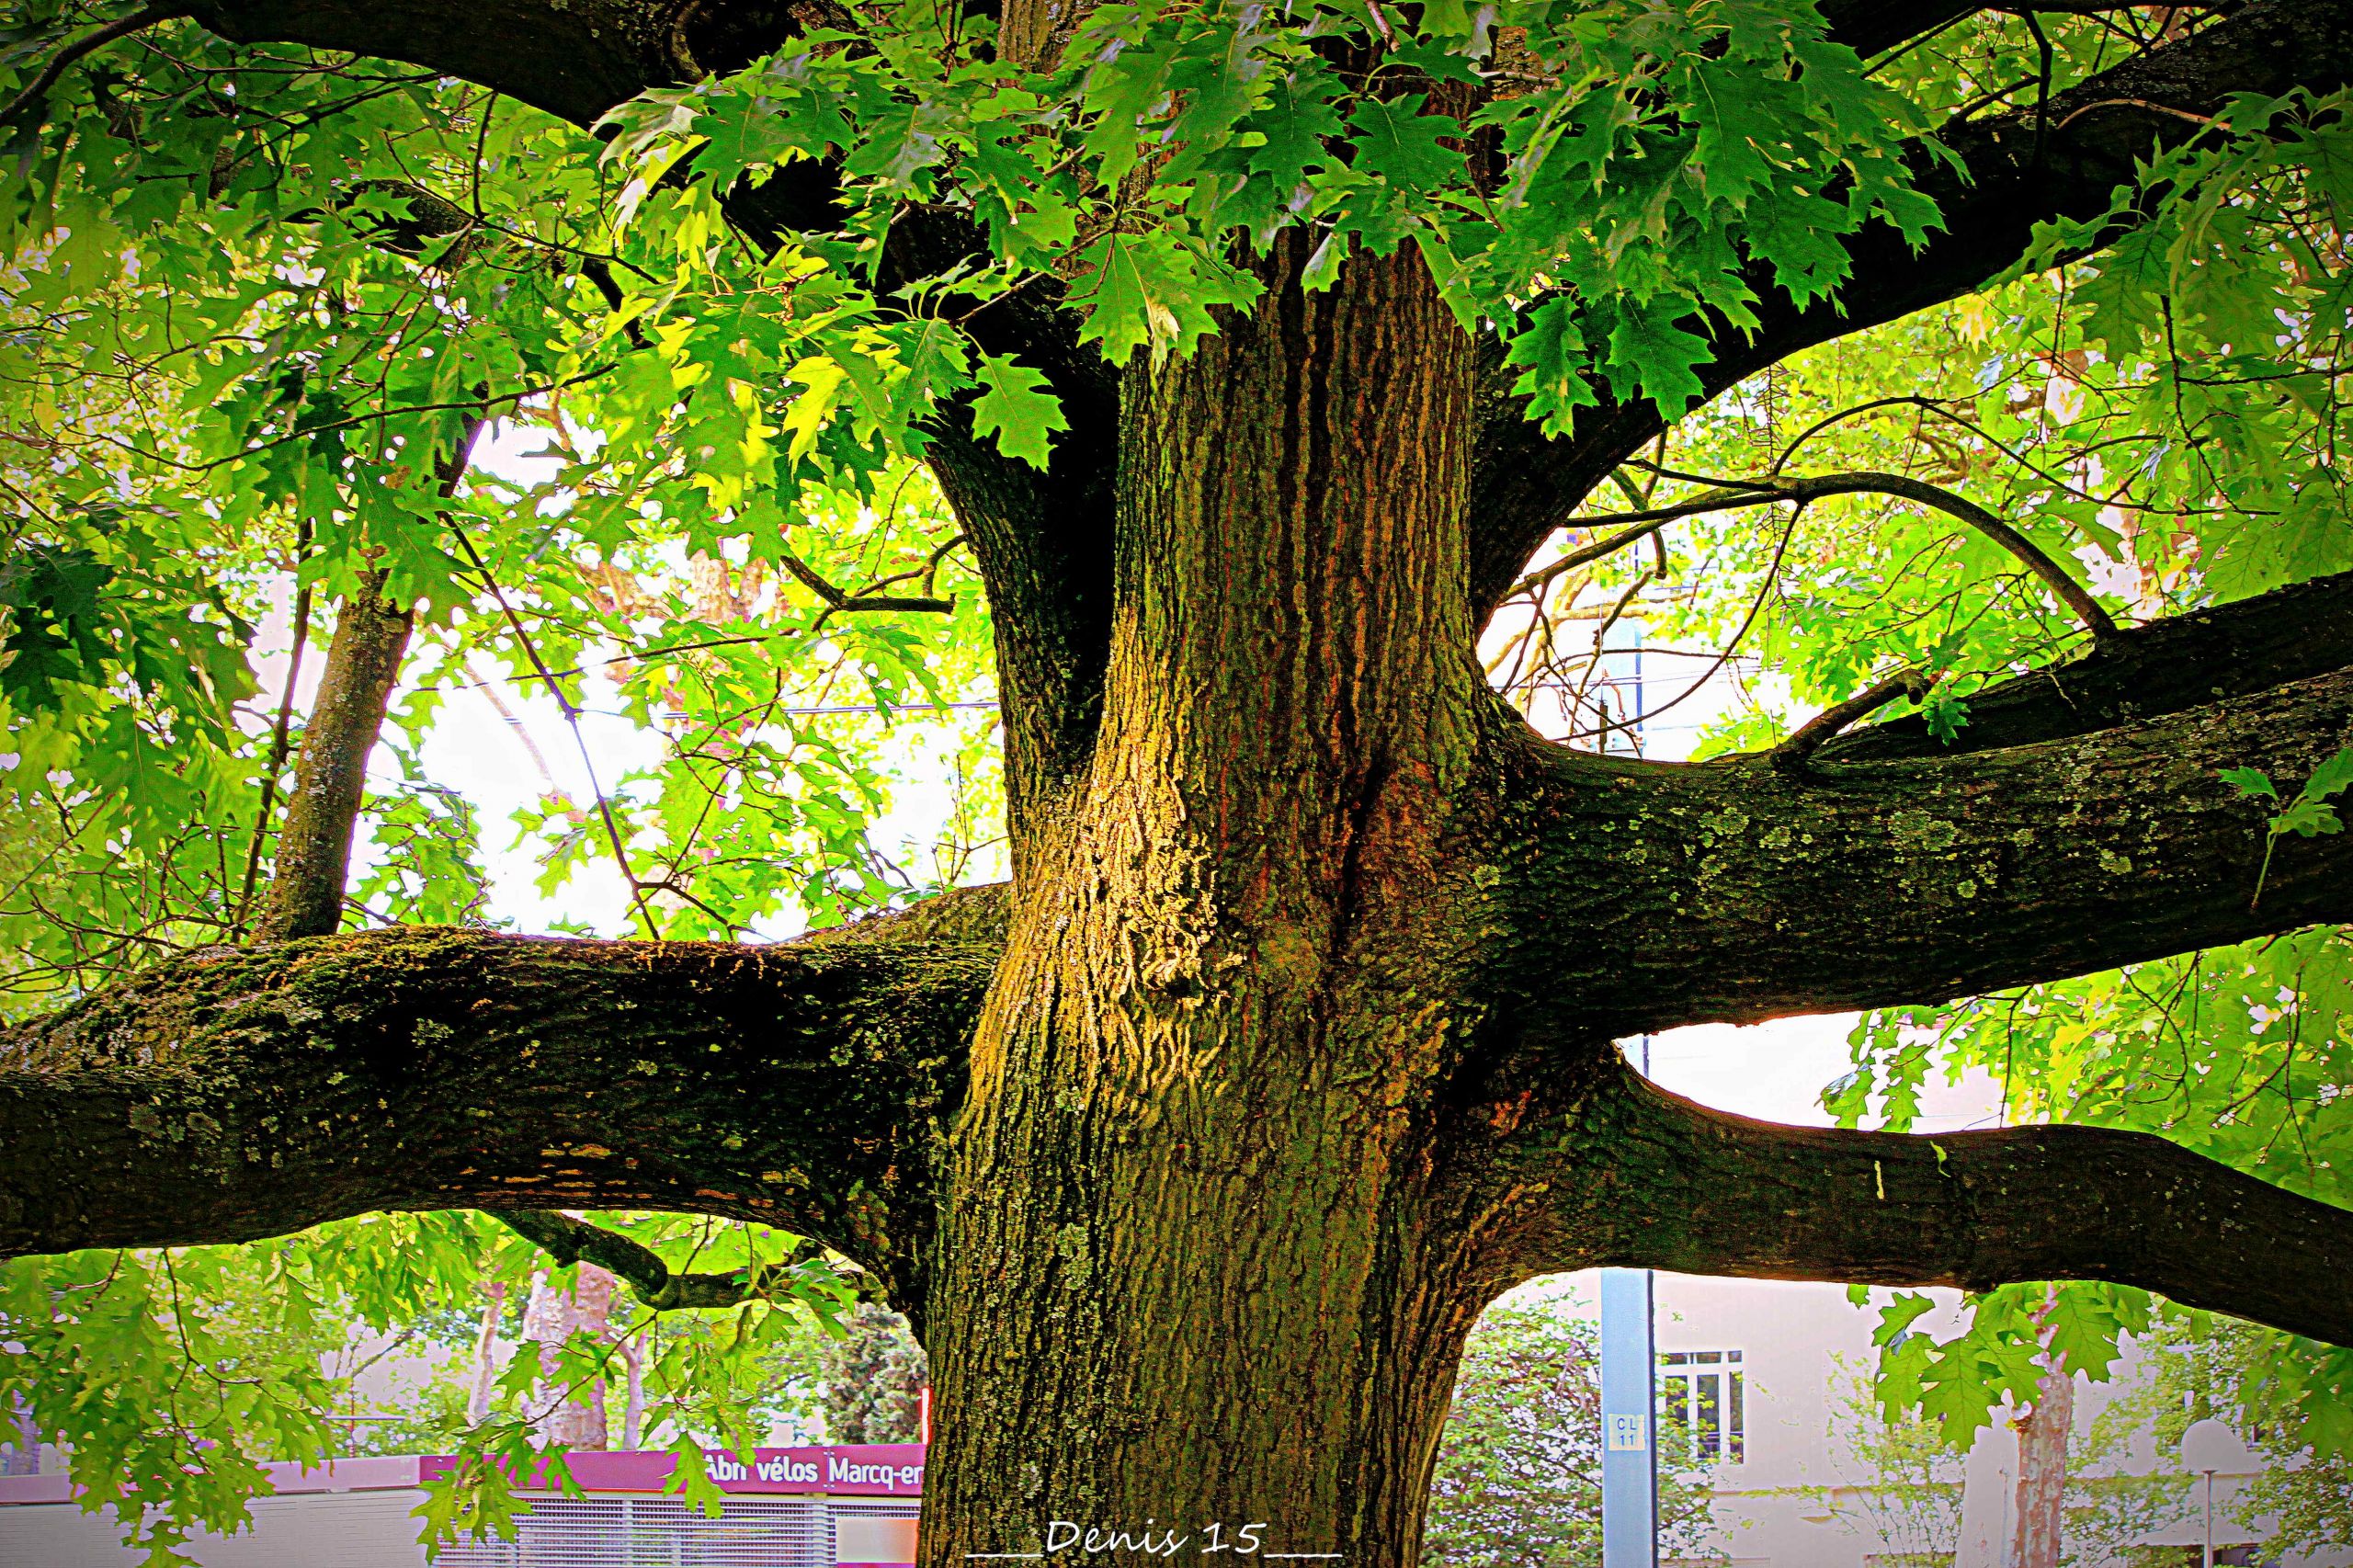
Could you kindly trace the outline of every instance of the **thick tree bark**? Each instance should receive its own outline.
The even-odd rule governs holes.
[[[2015,1484],[2014,1529],[2009,1550],[2009,1568],[2061,1568],[2065,1533],[2064,1504],[2075,1411],[2074,1374],[2060,1353],[2046,1351],[2034,1402],[2011,1423],[2018,1437],[2018,1463]]]
[[[2344,835],[2287,841],[2276,853],[2257,903],[2267,812],[2218,777],[2222,768],[2249,765],[2297,785],[2353,734],[2353,667],[2221,701],[2029,745],[1881,762],[1821,761],[1795,778],[1756,753],[1691,766],[1597,757],[1523,740],[1494,838],[1484,848],[1498,907],[1486,960],[1493,996],[1526,1017],[1531,1050],[1552,1038],[1601,1040],[1700,1021],[1731,1021],[1955,997],[2353,917],[2353,846]]]
[[[2353,666],[2353,572],[2311,580],[2249,599],[2163,619],[2087,649],[2081,657],[1994,684],[1966,697],[1967,722],[1951,740],[1938,739],[1916,713],[1857,730],[1826,743],[1815,755],[1821,760],[1864,761],[1946,756],[2065,738],[2236,699]]]
[[[253,1239],[372,1210],[636,1208],[710,1212],[759,1221],[835,1245],[919,1310],[934,1193],[934,1144],[962,1088],[964,1041],[990,969],[990,950],[950,942],[766,949],[519,938],[458,931],[418,930],[204,951],[0,1039],[0,1254]]]
[[[927,1490],[925,1562],[1043,1548],[1057,1520],[1124,1532],[1261,1529],[1268,1549],[1407,1562],[1458,1344],[1488,1293],[1445,1242],[1461,1225],[1425,1156],[1426,1096],[1455,1050],[1449,980],[1465,937],[1443,908],[1444,840],[1472,760],[1475,679],[1458,528],[1472,353],[1415,256],[1352,266],[1328,295],[1300,292],[1300,246],[1285,246],[1261,305],[1188,363],[1133,374],[1129,384],[1106,734],[1064,826],[1016,896],[1008,949],[975,1042],[973,1081],[955,1153],[931,1338],[940,1416]]]

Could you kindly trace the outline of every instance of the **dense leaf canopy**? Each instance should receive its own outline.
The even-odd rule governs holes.
[[[1299,246],[1310,291],[1331,287],[1350,256],[1417,253],[1524,422],[1547,437],[1631,407],[1657,426],[1516,574],[1483,643],[1492,684],[1543,730],[1587,750],[1646,744],[1592,650],[1591,626],[1637,622],[1690,676],[1650,687],[1651,729],[1709,678],[1702,756],[1776,744],[1810,714],[1896,675],[1938,737],[1966,733],[1972,694],[2102,634],[2051,580],[2081,582],[2111,623],[2154,619],[2352,568],[2345,395],[2353,367],[2353,124],[2326,93],[2243,93],[2182,124],[1967,296],[1711,381],[1791,311],[1847,308],[1858,235],[1929,245],[1971,180],[1957,147],[1996,122],[2053,146],[2101,103],[2051,112],[2077,84],[2214,28],[2231,6],[1981,12],[1861,55],[1805,0],[1102,5],[1017,50],[986,8],[881,2],[592,112],[374,57],[262,42],[169,16],[46,70],[116,7],[34,0],[0,31],[8,158],[0,168],[0,974],[12,1012],[36,1014],[171,956],[253,934],[302,728],[299,672],[356,599],[415,605],[419,626],[379,756],[347,924],[478,924],[495,907],[483,843],[511,826],[583,919],[657,938],[772,937],[1004,874],[997,631],[954,513],[923,465],[951,445],[1055,483],[1120,366],[1185,357],[1261,293],[1266,256]],[[74,1445],[77,1473],[136,1482],[166,1544],[187,1522],[233,1518],[261,1457],[309,1458],[338,1444],[311,1317],[397,1332],[529,1256],[487,1221],[435,1216],[360,1220],[253,1248],[21,1259],[0,1274],[11,1391]],[[1866,1016],[1828,1106],[1847,1122],[1909,1126],[1929,1074],[1982,1066],[2003,1082],[2006,1117],[2153,1131],[2301,1193],[2353,1207],[2353,946],[2320,928],[1993,996]],[[1918,1305],[1890,1307],[1886,1395],[1969,1425],[2031,1385],[2054,1321],[2075,1367],[2097,1373],[2155,1309],[2140,1291],[2077,1284],[2042,1318],[2040,1286],[1985,1295],[1961,1340],[1898,1336]],[[428,776],[424,743],[463,703],[531,699],[570,725],[539,806],[501,825]],[[2353,1450],[2353,1351],[2268,1335],[2248,1387],[2307,1442]],[[2248,778],[2247,891],[2337,826],[2345,771]],[[790,1239],[609,1215],[679,1267],[780,1261]],[[675,1432],[717,1436],[724,1346],[679,1341]],[[839,1295],[819,1269],[743,1308],[726,1346],[752,1346]],[[604,703],[654,741],[658,761],[601,772],[578,720]],[[1901,477],[1797,501],[1775,486],[1839,474]],[[2002,519],[2021,551],[1923,491]],[[472,1431],[485,1451],[529,1441],[512,1423]],[[938,819],[901,845],[904,801]],[[1055,333],[1010,331],[1051,304]]]

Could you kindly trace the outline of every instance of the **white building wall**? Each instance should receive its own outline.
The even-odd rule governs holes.
[[[359,1492],[260,1498],[252,1505],[252,1528],[226,1538],[205,1532],[191,1538],[186,1551],[205,1568],[418,1568],[426,1560],[417,1538],[421,1522],[408,1516],[424,1499],[421,1491]],[[146,1556],[123,1547],[112,1514],[90,1514],[69,1503],[0,1506],[0,1568],[138,1568]]]
[[[1721,1530],[1716,1544],[1738,1568],[1873,1568],[1872,1558],[1902,1545],[1862,1532],[1860,1494],[1873,1478],[1860,1471],[1833,1430],[1855,1417],[1845,1406],[1849,1369],[1869,1370],[1877,1358],[1870,1337],[1878,1313],[1850,1305],[1844,1286],[1658,1275],[1656,1340],[1659,1352],[1742,1351],[1745,1439],[1741,1462],[1718,1466],[1711,1477]],[[1971,1493],[1956,1568],[2003,1568],[2017,1449],[2015,1434],[1998,1419],[1979,1436],[1966,1463]],[[2077,1429],[2086,1430],[2131,1376],[2129,1354],[2115,1383],[2077,1382]],[[1931,1332],[1952,1333],[1961,1325],[1958,1292],[1932,1290],[1941,1305],[1920,1324]],[[1563,1281],[1565,1310],[1587,1311],[1597,1296],[1590,1275]],[[2255,1477],[2250,1472],[2217,1477],[2218,1521],[2228,1517],[2231,1502]],[[2154,1534],[2149,1543],[2187,1549],[2201,1542],[2195,1520]],[[2353,1553],[2288,1559],[2282,1568],[2346,1568]],[[2160,1463],[2152,1437],[2135,1444],[2132,1469],[2151,1470]],[[2217,1540],[2244,1540],[2245,1531],[2225,1525]]]

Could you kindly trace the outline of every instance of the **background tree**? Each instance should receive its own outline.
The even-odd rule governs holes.
[[[1691,1107],[1634,1078],[1612,1039],[1686,1024],[1976,996],[2343,919],[2346,848],[2328,835],[2349,713],[2338,413],[2346,16],[2322,0],[2048,17],[1852,5],[1066,8],[351,6],[204,0],[187,13],[40,10],[25,30],[8,199],[23,517],[8,585],[12,787],[43,892],[131,870],[150,901],[22,925],[30,984],[70,991],[137,971],[19,1029],[0,1087],[0,1245],[26,1254],[254,1238],[359,1213],[478,1209],[665,1301],[758,1293],[775,1255],[701,1269],[685,1233],[611,1215],[667,1209],[768,1226],[837,1247],[922,1331],[939,1382],[926,1560],[1023,1548],[1052,1516],[1265,1523],[1284,1549],[1411,1562],[1451,1369],[1483,1303],[1531,1274],[1601,1263],[1979,1289],[1984,1342],[2023,1365],[2006,1311],[2054,1278],[2152,1290],[2340,1343],[2352,1232],[2330,1164],[2252,1174],[2136,1127],[2031,1126],[1953,1137],[1773,1128]],[[607,859],[644,937],[736,937],[789,903],[821,921],[912,892],[870,855],[877,769],[776,748],[784,709],[949,700],[974,650],[960,549],[986,596],[1012,880],[789,947],[535,941],[455,928],[238,945],[285,748],[240,725],[249,621],[224,585],[267,545],[345,624],[377,606],[503,656],[578,718],[585,663],[694,656],[695,701],[632,673],[634,711],[687,715],[669,762],[626,797],[601,783],[542,816],[557,866]],[[1691,628],[1766,637],[1816,718],[1693,768],[1605,754],[1631,716],[1592,710],[1540,641],[1483,680],[1478,644],[1655,573]],[[1968,335],[2009,301],[1965,391],[1877,388],[1768,448],[1712,445],[1750,387],[1769,409],[1853,333]],[[546,426],[560,468],[542,487],[447,482],[486,415]],[[808,593],[801,614],[677,632],[751,595],[753,564]],[[20,1270],[27,1310],[114,1278],[78,1253]],[[954,515],[926,533],[892,489],[919,459]],[[1687,519],[1707,552],[1679,585],[1662,534]],[[2130,596],[2084,585],[2092,551],[2133,567]],[[665,562],[677,612],[644,611],[635,580]],[[2047,366],[2038,413],[2013,369]]]
[[[1597,1340],[1594,1330],[1541,1303],[1500,1303],[1485,1314],[1466,1343],[1435,1467],[1421,1562],[1468,1568],[1533,1564],[1554,1568],[1600,1561],[1601,1452]],[[1662,1552],[1680,1562],[1710,1561],[1712,1526],[1705,1471],[1668,1465],[1659,1477],[1658,1513]],[[1688,1433],[1668,1426],[1660,1431],[1661,1458],[1671,1455]]]
[[[847,1443],[904,1443],[922,1440],[922,1396],[929,1386],[926,1360],[902,1317],[870,1302],[862,1302],[847,1318],[842,1337],[826,1342],[821,1361],[825,1388],[823,1407],[828,1441]]]

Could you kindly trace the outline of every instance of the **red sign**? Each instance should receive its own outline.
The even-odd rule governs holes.
[[[922,1444],[828,1446],[755,1449],[748,1459],[728,1449],[703,1449],[706,1476],[730,1494],[767,1494],[917,1497],[922,1492],[926,1449]],[[656,1493],[668,1490],[676,1460],[671,1452],[655,1451],[578,1451],[566,1457],[570,1474],[580,1488],[590,1493]],[[419,1481],[435,1479],[456,1467],[454,1456],[430,1456],[418,1460]]]

